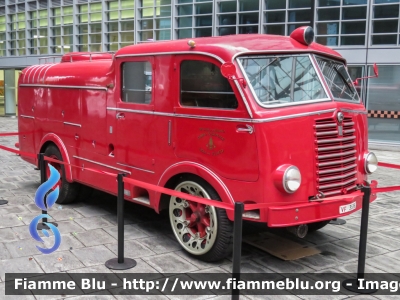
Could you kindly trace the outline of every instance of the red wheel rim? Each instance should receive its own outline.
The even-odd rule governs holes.
[[[61,164],[60,164],[53,162],[47,162],[46,167],[46,177],[49,178],[50,176],[50,169],[48,166],[49,164],[55,168],[59,173],[60,174],[60,178],[58,182],[52,187],[52,190],[55,190],[58,186],[60,190],[61,189],[62,179]],[[51,155],[50,158],[58,160],[58,159],[55,155]]]

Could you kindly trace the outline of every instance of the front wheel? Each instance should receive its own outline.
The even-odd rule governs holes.
[[[187,200],[182,198],[171,196],[169,207],[169,216],[173,232],[178,241],[185,250],[191,254],[204,261],[219,261],[232,253],[232,222],[227,218],[225,210]],[[205,181],[194,176],[187,176],[179,181],[175,189],[177,191],[195,196],[209,199],[220,200],[218,195],[214,189]]]

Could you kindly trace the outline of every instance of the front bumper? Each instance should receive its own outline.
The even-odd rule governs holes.
[[[268,227],[286,227],[334,219],[351,214],[362,208],[363,193],[359,190],[348,195],[326,198],[318,202],[310,202],[302,204],[283,206],[272,206],[267,209]],[[355,202],[356,205],[355,209],[348,212],[342,213],[340,211],[340,206],[348,205]],[[370,202],[374,201],[377,197],[376,194],[371,193]],[[371,188],[376,188],[377,182],[371,183]]]

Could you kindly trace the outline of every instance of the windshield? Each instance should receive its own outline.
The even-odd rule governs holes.
[[[327,100],[328,98],[315,69],[312,63],[309,55],[301,55],[299,56],[262,56],[240,57],[238,60],[247,77],[247,81],[251,86],[258,102],[263,106],[279,106],[293,104],[300,104],[308,101],[323,100]]]
[[[319,57],[315,57],[331,92],[334,98],[338,100],[357,101],[358,103],[359,99],[357,92],[343,63]]]

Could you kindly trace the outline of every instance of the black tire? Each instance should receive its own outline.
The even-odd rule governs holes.
[[[322,221],[308,224],[308,232],[314,232],[324,227],[329,224],[329,222],[332,220],[324,220],[326,221]]]
[[[60,173],[61,179],[61,186],[59,192],[59,196],[56,202],[58,204],[67,204],[72,202],[76,199],[79,189],[78,183],[73,182],[71,183],[66,180],[65,172],[65,168],[63,164],[60,164],[61,174]],[[58,160],[63,161],[62,156],[58,148],[54,145],[49,145],[46,149],[44,153],[45,156],[54,158]],[[55,165],[54,163],[50,163],[51,165]]]
[[[175,224],[181,216],[173,216],[175,209],[184,210],[186,215],[186,209],[187,209],[175,206],[180,198],[176,197],[170,197],[169,214],[172,230],[178,241],[184,249],[187,252],[199,259],[206,262],[220,261],[232,253],[233,241],[233,223],[228,218],[225,210],[213,207],[207,208],[209,212],[204,214],[209,216],[210,226],[205,228],[210,228],[209,235],[204,239],[202,244],[199,241],[200,250],[192,249],[189,244],[184,244],[191,241],[184,241],[184,236],[188,234],[186,231],[180,238],[179,234],[187,228],[179,229]],[[185,184],[189,183],[193,186],[199,186],[207,193],[210,199],[221,201],[216,191],[205,180],[193,175],[186,175],[177,182],[175,189],[181,191],[185,190]],[[214,233],[212,230],[215,227],[210,219],[216,217],[217,229],[216,237],[213,237]],[[203,246],[203,244],[207,244],[211,240],[212,244]],[[189,251],[198,251],[198,253],[194,253]],[[202,249],[208,252],[202,253]],[[201,194],[197,196],[203,196]],[[194,244],[192,239],[192,245]]]
[[[79,184],[79,191],[76,198],[76,201],[81,202],[86,201],[91,198],[92,194],[93,194],[94,190],[93,188],[83,184]]]

